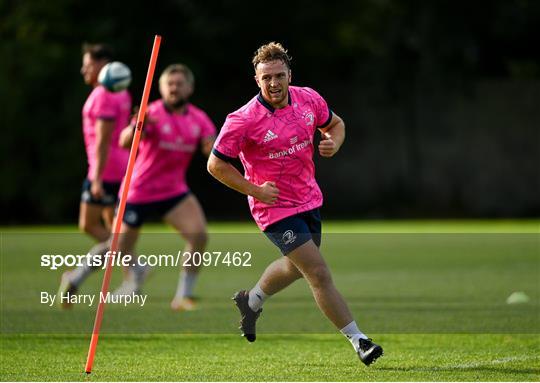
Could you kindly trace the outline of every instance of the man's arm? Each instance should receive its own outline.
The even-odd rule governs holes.
[[[94,174],[92,175],[91,194],[96,198],[101,198],[104,194],[102,177],[108,158],[112,134],[116,122],[113,120],[98,119],[96,123],[96,148],[95,155],[96,164]]]
[[[134,134],[134,126],[130,124],[121,131],[119,138],[119,146],[123,148],[129,149],[133,140]]]
[[[243,194],[252,196],[262,202],[271,205],[275,204],[279,193],[275,183],[270,181],[266,181],[261,185],[256,185],[246,180],[238,170],[230,163],[221,159],[212,153],[211,153],[208,161],[207,168],[210,174],[218,180],[230,188],[235,190]]]
[[[324,128],[320,129],[322,134],[322,139],[319,144],[319,152],[321,156],[326,157],[331,157],[336,154],[339,150],[344,141],[345,137],[345,125],[342,119],[337,115],[333,114],[331,122]]]
[[[201,140],[201,150],[203,154],[208,158],[212,150],[215,140],[215,136],[209,136],[211,137],[206,137]]]
[[[118,141],[119,146],[126,149],[130,149],[132,144],[133,138],[135,134],[135,127],[132,123],[125,128],[121,131],[119,138],[119,143]],[[144,128],[143,128],[140,139],[145,139],[146,135]]]

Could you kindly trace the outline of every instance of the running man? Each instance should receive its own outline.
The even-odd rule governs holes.
[[[151,214],[161,217],[181,234],[186,242],[184,253],[204,252],[207,241],[206,219],[203,211],[195,195],[191,193],[186,181],[186,173],[194,153],[200,144],[202,151],[207,157],[210,153],[215,139],[215,126],[205,112],[188,102],[194,90],[194,75],[186,65],[174,64],[166,68],[159,78],[159,87],[162,98],[149,104],[144,128],[128,194],[119,243],[119,247],[123,254],[132,254],[142,225]],[[194,310],[193,291],[198,274],[198,267],[190,266],[181,271],[176,293],[170,307],[175,311]],[[140,289],[146,269],[142,267],[134,267],[133,278],[124,281],[120,288],[116,290],[115,294],[129,294]],[[130,125],[121,132],[120,145],[130,148],[134,133],[134,125]]]
[[[281,251],[284,256],[269,265],[253,288],[237,292],[233,298],[241,314],[241,329],[248,342],[256,340],[255,323],[262,311],[263,302],[302,277],[306,279],[320,309],[333,324],[348,338],[362,362],[368,366],[383,354],[383,350],[360,331],[341,295],[335,287],[329,270],[319,250],[321,239],[321,220],[319,212],[323,198],[315,179],[313,157],[314,148],[313,141],[316,130],[322,130],[322,139],[318,147],[319,154],[324,157],[333,157],[337,152],[345,139],[345,128],[343,120],[329,109],[324,99],[315,90],[305,87],[289,86],[291,79],[290,58],[281,44],[272,42],[259,48],[253,58],[255,77],[260,93],[241,108],[228,115],[208,161],[208,171],[216,178],[229,187],[247,195],[252,215],[258,226]],[[244,167],[245,177],[229,162],[238,156]]]
[[[86,150],[88,166],[87,176],[83,183],[80,205],[79,222],[79,228],[97,241],[96,245],[88,253],[102,257],[109,249],[109,239],[120,187],[128,162],[129,152],[119,146],[118,142],[122,129],[129,123],[132,104],[129,91],[111,92],[98,83],[98,76],[101,69],[112,60],[112,49],[106,44],[84,44],[81,72],[86,84],[90,85],[94,88],[85,102],[82,113],[83,121],[83,133]],[[85,265],[63,273],[58,293],[59,296],[66,293],[75,294],[78,288],[91,273],[99,268]],[[70,308],[73,304],[58,299],[59,307],[64,308]],[[124,278],[126,278],[128,269],[124,269]]]
[[[82,111],[83,125],[83,133],[87,157],[88,167],[87,176],[83,183],[80,206],[79,223],[80,230],[88,234],[98,242],[103,242],[107,240],[110,234],[119,188],[126,169],[129,152],[118,145],[119,134],[129,122],[132,104],[130,93],[126,90],[114,93],[107,90],[98,83],[98,74],[103,67],[112,60],[112,51],[110,47],[104,44],[84,44],[83,49],[83,62],[81,70],[85,83],[93,88],[85,103]]]

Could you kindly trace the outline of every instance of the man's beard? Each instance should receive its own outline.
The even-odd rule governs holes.
[[[168,106],[172,109],[178,109],[182,107],[188,103],[188,99],[187,98],[183,98],[173,103],[168,103]]]

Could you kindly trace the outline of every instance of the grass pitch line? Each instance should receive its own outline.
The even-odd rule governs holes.
[[[505,364],[515,362],[522,362],[530,360],[540,360],[540,357],[536,356],[511,356],[513,357],[508,357],[485,361],[474,362],[459,364],[454,364],[435,367],[407,367],[397,368],[397,370],[405,372],[411,371],[420,372],[443,372],[451,370],[462,370],[464,371],[477,369],[485,367]],[[383,370],[387,368],[382,367]]]
[[[413,369],[417,371],[419,370],[428,371],[445,371],[450,369],[461,370],[469,370],[489,366],[504,364],[514,362],[523,362],[523,361],[540,359],[540,357],[534,356],[511,356],[513,357],[508,357],[491,360],[487,361],[475,362],[453,365],[448,365],[443,367],[439,367],[420,369]]]
[[[450,367],[457,369],[470,369],[493,365],[503,364],[513,362],[520,362],[530,360],[540,360],[540,356],[513,356],[509,357],[501,358],[483,362],[477,362],[461,364],[456,365]]]

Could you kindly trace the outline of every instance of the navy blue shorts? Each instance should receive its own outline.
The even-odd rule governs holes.
[[[321,241],[321,218],[319,209],[312,210],[297,214],[283,219],[270,225],[265,229],[264,233],[281,251],[284,256],[310,240],[313,240],[317,247],[320,247]]]
[[[132,227],[140,227],[148,217],[154,217],[161,218],[165,215],[180,202],[191,193],[188,191],[176,196],[163,200],[146,203],[126,203],[125,210],[123,218],[123,222]]]
[[[94,198],[91,193],[91,182],[89,179],[85,179],[82,184],[81,197],[81,202],[84,203],[95,204],[105,206],[113,206],[117,203],[118,199],[118,195],[121,184],[120,182],[116,183],[112,182],[103,182],[104,195],[99,199]]]

